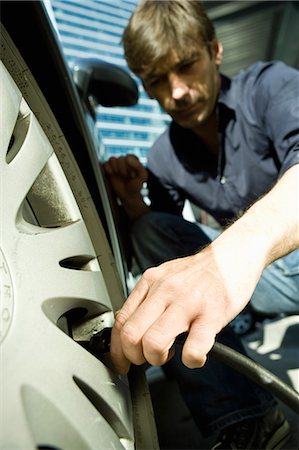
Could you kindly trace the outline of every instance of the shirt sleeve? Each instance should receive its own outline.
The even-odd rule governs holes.
[[[286,65],[280,61],[267,66],[262,70],[256,81],[255,109],[266,130],[267,135],[272,141],[276,157],[280,166],[279,175],[280,177],[292,166],[299,163],[299,71]]]

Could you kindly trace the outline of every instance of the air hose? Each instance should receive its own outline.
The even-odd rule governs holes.
[[[244,375],[270,392],[295,412],[299,415],[299,393],[284,382],[278,377],[253,360],[237,351],[216,341],[208,354],[214,358]],[[110,346],[111,328],[105,328],[94,335],[88,343],[84,343],[84,347],[91,351],[95,356],[99,357],[105,353],[110,351]],[[184,344],[188,334],[185,332],[176,337],[175,344]]]
[[[209,353],[209,355],[228,366],[241,373],[270,392],[295,412],[299,415],[299,393],[294,389],[283,381],[278,377],[253,360],[237,351],[219,342],[215,342]],[[182,345],[186,340],[188,333],[183,331],[176,339],[175,342]]]
[[[295,412],[299,415],[299,393],[294,389],[281,380],[281,379],[250,358],[223,344],[216,342],[209,353],[212,357],[238,371],[270,392]]]

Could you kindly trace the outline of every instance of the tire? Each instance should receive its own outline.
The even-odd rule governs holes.
[[[0,158],[1,191],[0,204],[1,233],[0,237],[1,309],[0,349],[1,353],[1,419],[0,448],[31,449],[111,449],[158,448],[148,391],[143,379],[139,377],[138,390],[134,392],[134,381],[113,372],[108,356],[96,358],[78,343],[88,341],[94,333],[113,324],[114,311],[120,307],[124,299],[122,289],[105,233],[81,173],[59,127],[42,94],[17,50],[3,28],[0,74],[1,91]],[[136,434],[137,418],[144,420],[142,436]]]

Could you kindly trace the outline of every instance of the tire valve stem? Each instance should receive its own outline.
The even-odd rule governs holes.
[[[104,328],[100,331],[94,334],[91,338],[88,345],[88,350],[97,357],[102,357],[105,353],[109,353],[110,352],[110,348],[111,332],[112,328],[108,327]]]

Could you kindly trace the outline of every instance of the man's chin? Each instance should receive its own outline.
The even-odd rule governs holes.
[[[185,119],[179,118],[174,118],[172,119],[182,127],[188,129],[192,129],[200,127],[201,125],[205,123],[207,119],[205,116],[201,115],[194,118]]]

